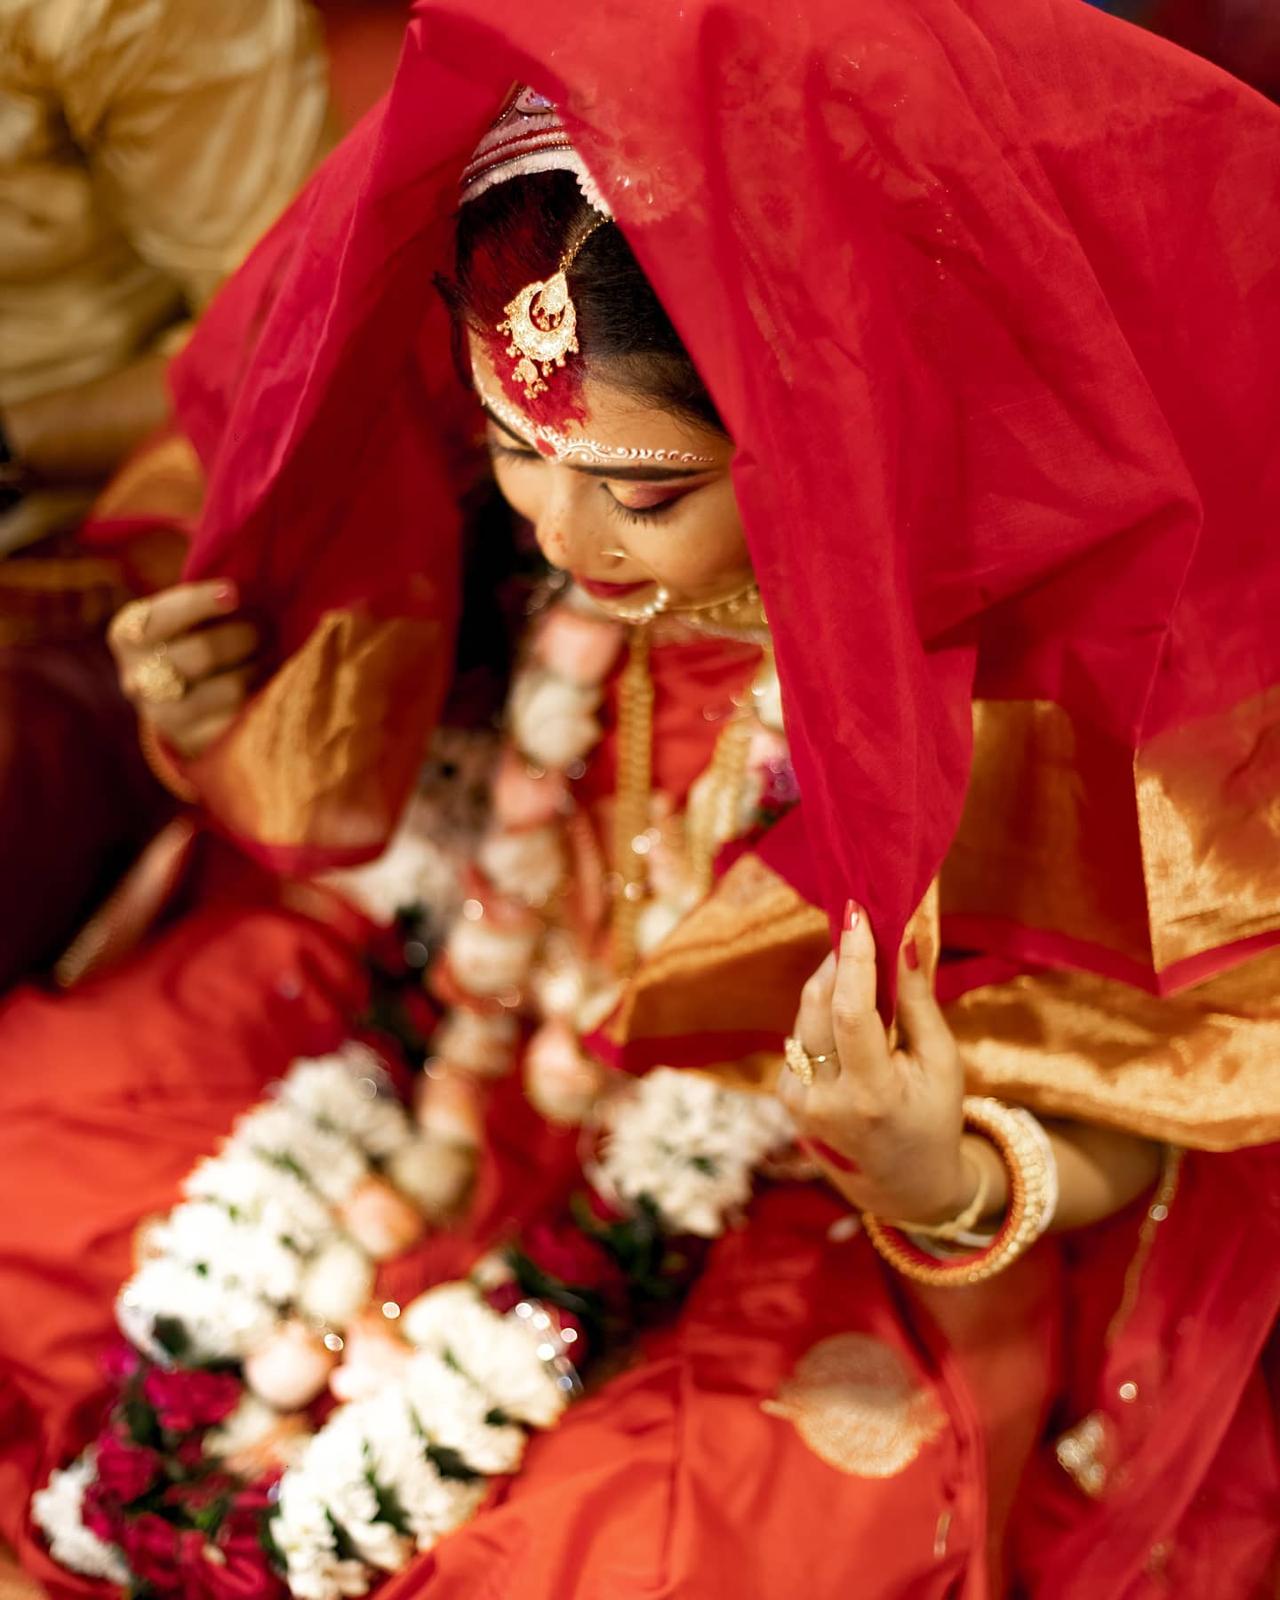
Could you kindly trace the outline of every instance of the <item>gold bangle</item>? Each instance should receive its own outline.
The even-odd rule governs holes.
[[[965,1286],[985,1281],[1009,1267],[1047,1230],[1056,1209],[1058,1196],[1056,1163],[1047,1133],[1031,1113],[986,1097],[966,1097],[964,1104],[965,1122],[993,1143],[1008,1171],[1009,1201],[1004,1222],[987,1248],[942,1262],[911,1242],[908,1232],[864,1212],[863,1221],[868,1238],[879,1254],[902,1275],[932,1286]]]
[[[962,1148],[961,1159],[976,1176],[976,1187],[972,1198],[962,1211],[950,1219],[939,1224],[929,1225],[903,1221],[895,1221],[889,1225],[900,1231],[943,1241],[952,1241],[971,1230],[976,1222],[984,1215],[990,1191],[990,1181],[986,1167],[967,1150]]]

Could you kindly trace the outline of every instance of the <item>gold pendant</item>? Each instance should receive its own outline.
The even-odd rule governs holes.
[[[506,319],[498,325],[497,332],[511,336],[506,353],[516,359],[512,375],[524,388],[526,398],[533,399],[547,388],[545,380],[555,368],[563,367],[567,356],[580,350],[576,335],[576,309],[570,296],[565,272],[560,270],[547,280],[530,283],[505,307]]]

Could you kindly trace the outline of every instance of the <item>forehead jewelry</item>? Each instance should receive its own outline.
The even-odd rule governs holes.
[[[529,283],[504,307],[505,319],[497,324],[497,333],[509,336],[506,353],[514,359],[513,378],[523,386],[526,398],[532,399],[547,389],[546,379],[557,368],[562,368],[568,355],[579,351],[576,308],[568,290],[567,274],[584,245],[608,220],[602,217],[593,220],[561,257],[557,270],[550,278]]]
[[[595,466],[650,464],[683,468],[716,466],[716,457],[676,449],[604,444],[592,439],[571,437],[546,424],[535,423],[502,397],[489,390],[477,376],[475,380],[475,391],[485,409],[515,435],[533,444],[540,454],[563,464]]]

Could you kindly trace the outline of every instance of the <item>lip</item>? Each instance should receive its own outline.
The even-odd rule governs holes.
[[[649,580],[621,584],[589,579],[575,574],[575,583],[592,597],[605,599],[620,598],[636,593],[652,585]]]

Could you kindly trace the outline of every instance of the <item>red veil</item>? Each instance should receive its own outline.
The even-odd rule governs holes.
[[[267,732],[253,714],[206,762],[205,778],[233,827],[292,862],[371,853],[390,824],[447,673],[457,562],[458,498],[473,415],[453,376],[432,274],[447,266],[458,172],[514,82],[530,82],[560,103],[576,143],[705,377],[737,444],[735,483],[774,634],[803,806],[765,847],[773,863],[828,909],[856,895],[891,949],[957,835],[969,774],[975,697],[1026,758],[999,764],[986,807],[1006,812],[1000,839],[961,830],[958,879],[942,896],[953,942],[1005,955],[1087,967],[1162,991],[1280,938],[1275,793],[1280,784],[1280,561],[1275,542],[1280,466],[1275,440],[1280,379],[1280,111],[1215,69],[1075,0],[804,0],[781,15],[772,0],[692,0],[668,9],[554,0],[433,0],[416,6],[391,96],[347,141],[213,309],[176,371],[180,413],[212,475],[191,573],[229,573],[280,622],[282,655],[301,650]],[[327,762],[298,810],[301,733],[323,736]],[[363,671],[360,705],[336,667]]]
[[[181,416],[211,474],[192,574],[229,573],[279,624],[283,668],[197,774],[228,825],[288,865],[372,853],[390,828],[448,676],[459,526],[476,412],[456,383],[432,275],[448,266],[459,171],[515,82],[550,94],[698,365],[737,443],[735,482],[775,640],[803,805],[764,841],[769,862],[828,910],[858,896],[889,950],[940,868],[945,936],[970,951],[1081,968],[1167,993],[1280,939],[1280,604],[1278,398],[1280,387],[1280,110],[1208,65],[1074,0],[699,0],[661,8],[570,0],[435,0],[415,8],[395,85],[215,304],[176,372]],[[1097,1405],[1120,1441],[1124,1475],[1092,1514],[1060,1473],[1040,1496],[1046,1593],[1142,1594],[1144,1561],[1210,1483],[1208,1525],[1220,1527],[1251,1467],[1223,1435],[1239,1406],[1259,1408],[1257,1366],[1278,1302],[1274,1152],[1188,1159],[1184,1193],[1147,1260],[1134,1309],[1067,1420]]]

